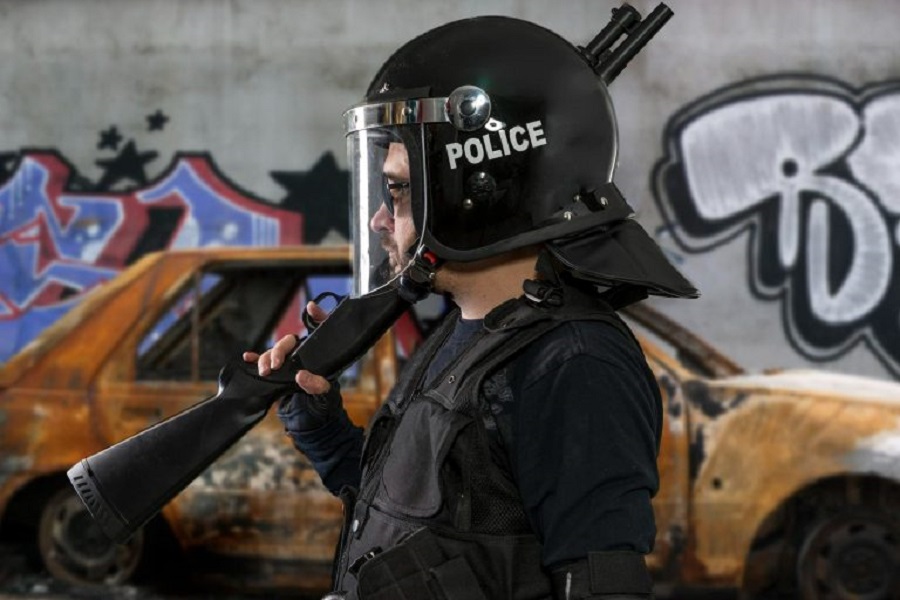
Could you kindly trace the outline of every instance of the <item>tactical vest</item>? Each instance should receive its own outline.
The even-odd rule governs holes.
[[[479,392],[484,379],[526,346],[557,326],[573,320],[603,320],[634,337],[610,307],[593,297],[588,304],[581,299],[555,308],[540,308],[523,299],[507,302],[488,314],[482,331],[426,390],[421,382],[432,358],[455,326],[458,314],[451,314],[415,355],[391,395],[373,419],[364,448],[362,483],[358,495],[345,494],[345,524],[335,564],[335,589],[344,590],[347,599],[394,600],[401,598],[461,600],[527,600],[552,598],[552,583],[541,565],[541,545],[530,526],[512,475],[491,459],[488,436],[479,407]]]

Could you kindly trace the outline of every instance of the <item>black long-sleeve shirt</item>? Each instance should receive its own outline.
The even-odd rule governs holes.
[[[495,460],[512,472],[533,528],[543,545],[543,562],[548,568],[585,557],[589,551],[632,550],[644,553],[651,551],[656,532],[650,498],[658,488],[656,457],[661,429],[661,402],[658,388],[639,348],[621,332],[607,323],[588,321],[562,324],[531,344],[485,381],[482,390],[482,409],[486,427],[491,434]],[[291,403],[285,403],[279,413],[298,448],[308,456],[328,488],[336,493],[344,484],[359,487],[362,431],[350,423],[346,415],[316,430],[301,432],[292,427],[297,417]],[[425,379],[433,378],[468,346],[469,341],[482,328],[482,321],[460,320],[431,363]]]

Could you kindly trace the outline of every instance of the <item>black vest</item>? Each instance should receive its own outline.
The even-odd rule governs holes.
[[[610,307],[597,299],[570,292],[563,307],[541,308],[521,299],[505,303],[486,316],[484,329],[427,390],[420,387],[429,363],[455,325],[458,314],[451,314],[415,355],[391,395],[372,420],[364,449],[362,483],[358,494],[345,494],[346,518],[335,566],[335,589],[345,590],[347,599],[390,600],[401,598],[461,600],[544,599],[552,597],[552,583],[541,563],[541,547],[528,522],[520,496],[510,474],[491,459],[488,435],[480,414],[479,397],[482,382],[503,363],[545,333],[563,323],[576,320],[604,320],[633,336]]]

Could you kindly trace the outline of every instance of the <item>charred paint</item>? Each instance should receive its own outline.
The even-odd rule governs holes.
[[[712,397],[709,386],[700,381],[691,381],[685,383],[683,387],[686,396],[689,403],[701,411],[707,417],[714,419],[720,416],[726,412],[726,408]]]
[[[256,525],[253,521],[249,504],[246,498],[212,492],[192,495],[188,512],[191,517],[186,523],[185,531],[190,536],[196,539],[207,539],[224,536],[241,529],[249,527],[256,529]]]
[[[4,435],[3,434],[6,427],[7,419],[7,415],[5,410],[0,409],[0,439],[3,439]],[[0,480],[0,484],[2,484],[2,480]]]
[[[663,375],[658,378],[658,383],[667,399],[667,412],[672,418],[677,419],[681,416],[683,407],[680,394],[678,392],[678,388],[669,376]]]
[[[305,457],[287,444],[270,438],[248,437],[243,440],[230,451],[208,468],[192,485],[196,487],[207,487],[219,489],[279,490],[300,492],[320,485],[312,467]]]
[[[31,457],[23,456],[11,456],[0,458],[0,486],[2,486],[9,478],[22,472],[26,471],[32,467],[34,461]]]
[[[737,408],[743,404],[750,397],[749,393],[741,392],[735,395],[728,403],[728,410],[732,410]]]
[[[705,450],[704,429],[702,425],[698,425],[695,429],[690,443],[688,461],[689,459],[689,477],[691,482],[695,481],[702,465],[706,458]]]
[[[675,525],[669,528],[667,535],[673,554],[678,555],[684,551],[686,546],[686,538],[685,533],[682,527],[678,525]]]

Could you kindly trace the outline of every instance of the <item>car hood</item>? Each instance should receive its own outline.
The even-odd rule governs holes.
[[[868,377],[813,370],[785,370],[783,371],[742,375],[720,379],[710,382],[710,386],[735,388],[747,391],[785,392],[792,394],[838,397],[850,401],[880,401],[900,407],[900,383]]]

